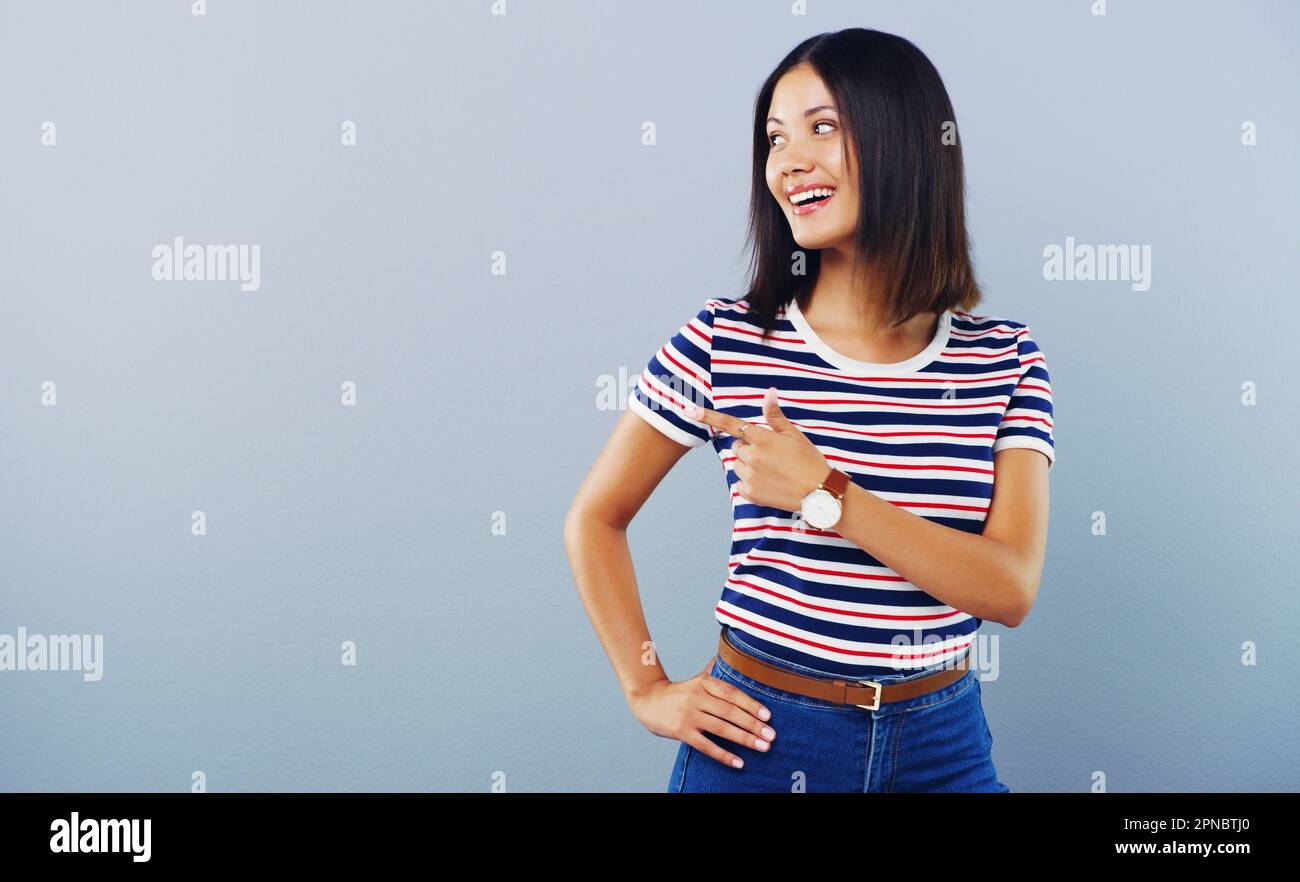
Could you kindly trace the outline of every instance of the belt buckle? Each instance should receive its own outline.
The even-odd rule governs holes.
[[[877,690],[872,704],[856,704],[858,707],[873,711],[879,709],[881,696],[883,689],[882,684],[875,681],[865,680],[859,680],[858,683],[862,685],[874,686]]]

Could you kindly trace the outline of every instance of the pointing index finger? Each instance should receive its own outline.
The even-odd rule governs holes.
[[[689,402],[684,407],[687,417],[715,428],[724,433],[739,437],[741,428],[748,423],[732,415],[701,407]]]

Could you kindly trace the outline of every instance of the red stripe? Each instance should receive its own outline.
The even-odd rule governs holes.
[[[712,336],[699,329],[693,319],[686,327],[707,344],[711,351],[713,337]]]
[[[837,653],[856,656],[910,660],[921,659],[960,652],[973,644],[973,638],[965,644],[955,647],[913,655],[846,649],[815,642],[768,627],[748,620],[727,611],[719,604],[715,609],[715,613],[719,613],[728,618],[765,632],[809,646]]]
[[[841,431],[859,435],[874,437],[948,437],[972,439],[984,439],[996,437],[994,433],[985,432],[973,433],[954,432],[934,430],[930,431],[903,431],[877,432],[847,428],[839,426],[810,424],[800,421],[797,425],[803,430]]]
[[[689,419],[684,416],[684,404],[678,402],[676,399],[665,393],[660,391],[656,386],[647,381],[644,385],[643,391],[654,397],[662,402],[666,402],[675,407],[683,413],[683,419]],[[707,427],[712,435],[712,427]]]
[[[922,402],[894,401],[854,398],[824,398],[818,399],[798,398],[788,395],[782,395],[779,399],[781,406],[787,406],[794,404],[817,404],[878,405],[894,408],[908,407],[930,409],[969,409],[981,407],[995,408],[1002,406],[995,402],[973,403],[934,404]],[[765,393],[747,393],[732,395],[719,395],[716,401],[739,401],[762,400]]]
[[[818,568],[789,562],[781,559],[756,556],[752,552],[747,555],[747,560],[770,564],[778,564],[805,572],[829,576],[849,578],[864,581],[907,582],[905,578],[900,575],[861,573]]]
[[[724,322],[720,325],[715,317],[714,326],[715,330],[725,330],[730,334],[749,336],[762,341],[764,337],[761,331],[755,330]],[[795,336],[780,336],[782,332],[774,331],[766,335],[766,340],[789,343],[804,343],[801,337]]]
[[[950,352],[946,350],[941,355],[941,357],[952,358],[972,358],[995,359],[1006,359],[1010,357],[1012,353],[1011,351],[1006,351],[999,353],[957,352]],[[1017,347],[1012,347],[1013,350]]]
[[[802,421],[790,420],[803,431],[811,430],[838,431],[872,437],[949,437],[973,439],[981,439],[994,438],[995,434],[986,432],[974,433],[951,432],[938,430],[922,431],[907,431],[877,432],[847,428],[841,426],[812,424]],[[766,426],[766,420],[749,420],[757,425]]]
[[[917,622],[935,621],[941,619],[946,619],[965,614],[960,611],[918,615],[896,615],[847,610],[802,601],[761,586],[739,579],[729,579],[727,585],[741,585],[786,601],[807,609],[856,617],[888,621]]]
[[[826,459],[835,461],[887,470],[903,471],[908,470],[936,470],[989,475],[994,475],[994,470],[982,467],[934,464],[889,463],[855,458],[833,454],[823,454]],[[895,504],[949,508],[958,508],[962,506],[939,503],[908,502]],[[723,454],[721,458],[724,463],[735,461],[736,455]],[[969,510],[986,510],[981,508],[972,508]],[[1023,417],[1019,419],[1035,419],[1031,417]]]
[[[954,327],[950,332],[951,336],[968,339],[978,339],[990,336],[995,336],[999,333],[1004,334],[1009,334],[1012,339],[1016,340],[1016,344],[1018,347],[1018,338],[1023,335],[1023,330],[988,328],[990,329],[971,331],[958,329]]]
[[[840,380],[897,382],[902,383],[988,383],[995,380],[1020,379],[1020,372],[994,375],[986,375],[970,378],[950,378],[939,375],[916,377],[906,377],[859,375],[850,375],[843,372],[833,372],[783,361],[775,363],[742,359],[730,359],[711,356],[711,364],[762,368],[766,369],[777,368]]]
[[[934,359],[951,358],[967,358],[1006,359],[1012,354],[1012,350],[1018,351],[1018,342],[1008,350],[1000,353],[986,353],[950,351],[946,348],[936,355]],[[808,346],[807,341],[800,336],[796,335],[791,338],[777,336],[776,331],[767,335],[767,340]],[[737,333],[747,334],[762,339],[760,332],[737,328],[733,330]]]
[[[743,527],[738,525],[733,527],[733,533],[739,533],[763,530],[768,530],[784,532],[798,532],[803,534],[842,538],[837,532],[817,529],[806,526],[801,530],[794,526],[760,524],[756,525]],[[732,497],[737,498],[740,494],[733,490]]]
[[[884,500],[904,509],[921,508],[982,512],[987,513],[989,509],[987,506],[976,506],[953,503]],[[822,531],[804,530],[803,532],[811,534],[816,533],[823,535],[838,536],[843,539],[841,534],[829,531]],[[732,500],[743,498],[738,491],[732,490],[731,495]],[[769,529],[787,529],[773,525]]]
[[[1025,421],[1038,422],[1050,428],[1052,427],[1052,423],[1048,420],[1044,418],[1028,416],[1013,416],[1009,415],[1004,418],[1003,422],[1018,421],[1016,420]]]
[[[660,361],[666,360],[678,368],[684,374],[688,375],[707,388],[712,392],[712,387],[710,382],[702,378],[684,364],[672,357],[667,350],[667,346],[660,349]],[[648,366],[646,372],[648,374]]]
[[[859,459],[833,454],[825,454],[825,459],[858,465],[867,466],[881,469],[904,470],[939,470],[978,474],[993,475],[995,470],[973,466],[964,466],[933,464],[921,464],[889,463]],[[905,503],[912,505],[940,507],[958,507],[940,503],[919,503]],[[969,510],[984,510],[979,508],[972,508]]]

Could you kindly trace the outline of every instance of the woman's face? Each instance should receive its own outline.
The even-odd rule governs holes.
[[[766,168],[766,182],[788,220],[794,238],[801,247],[809,249],[841,248],[849,252],[856,228],[858,209],[858,188],[853,168],[845,163],[842,153],[849,147],[830,93],[810,65],[803,64],[793,68],[781,77],[773,92],[766,128],[769,150]],[[798,204],[791,201],[791,190],[800,190],[810,185],[827,188],[833,191],[829,198]]]

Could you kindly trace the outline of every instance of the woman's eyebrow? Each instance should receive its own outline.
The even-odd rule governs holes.
[[[810,116],[820,111],[825,110],[835,111],[836,110],[833,106],[827,105],[819,105],[806,110],[803,115],[806,117]],[[769,123],[784,124],[781,120],[775,117],[769,117],[767,121]]]

